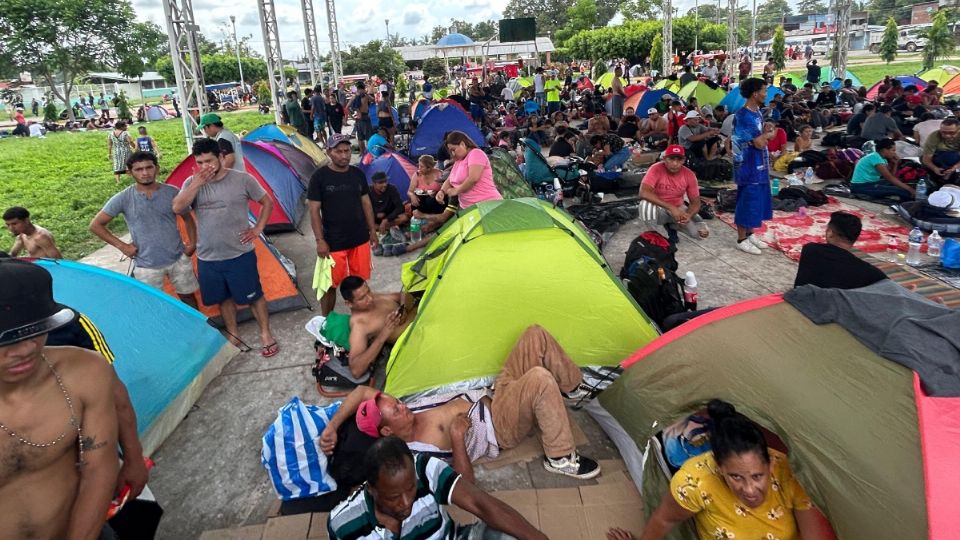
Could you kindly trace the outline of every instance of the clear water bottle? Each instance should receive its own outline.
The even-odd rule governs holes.
[[[939,259],[944,241],[942,237],[939,235],[938,231],[934,230],[927,239],[927,254],[932,257]]]
[[[815,180],[815,175],[812,167],[807,167],[804,173],[804,184],[807,185],[813,184]]]
[[[684,285],[684,302],[686,309],[694,312],[697,308],[698,299],[697,282],[694,272],[688,271],[685,276]]]
[[[410,234],[411,242],[414,243],[418,242],[422,240],[421,220],[417,218],[412,218],[410,222]]]
[[[924,238],[922,231],[916,226],[910,233],[908,239],[908,250],[906,260],[907,264],[914,266],[920,265],[921,260],[921,255],[920,251]]]
[[[915,191],[915,199],[918,201],[923,201],[927,199],[928,195],[928,189],[926,181],[924,179],[920,179],[916,186]]]
[[[562,205],[563,199],[563,192],[561,184],[558,178],[554,178],[553,183],[554,192],[552,201],[554,204],[559,206]]]
[[[887,249],[888,261],[899,264],[899,242],[895,236],[891,236],[887,244]]]

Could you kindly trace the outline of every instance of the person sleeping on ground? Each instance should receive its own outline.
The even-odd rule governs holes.
[[[414,450],[440,456],[452,461],[452,467],[470,481],[474,480],[472,461],[485,457],[497,457],[500,450],[514,447],[536,431],[545,452],[543,466],[547,471],[580,479],[594,478],[600,471],[599,463],[576,452],[570,420],[563,399],[576,401],[590,396],[591,390],[582,385],[582,374],[552,335],[537,324],[526,328],[507,358],[496,380],[492,399],[481,392],[471,396],[461,394],[427,405],[408,405],[391,396],[361,385],[349,394],[321,434],[318,445],[325,454],[332,454],[337,443],[337,429],[346,422],[355,419],[359,430],[373,437],[394,435],[400,437]]]
[[[671,480],[670,488],[647,523],[641,540],[661,540],[680,522],[693,518],[699,540],[725,539],[835,540],[836,536],[824,515],[815,507],[804,489],[794,477],[785,454],[768,447],[764,434],[758,426],[726,402],[714,398],[708,405],[711,451],[687,460]],[[614,528],[607,532],[607,540],[628,540],[633,537],[629,532]]]
[[[403,293],[373,293],[365,281],[357,276],[348,276],[340,285],[339,290],[350,311],[350,350],[349,363],[351,374],[356,378],[360,378],[371,369],[383,350],[384,346],[395,342],[414,318],[416,313],[416,306],[412,297]]]

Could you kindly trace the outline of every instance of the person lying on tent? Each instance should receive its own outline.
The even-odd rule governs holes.
[[[350,355],[349,362],[352,375],[358,378],[371,369],[383,350],[385,345],[394,343],[414,318],[417,309],[411,297],[402,293],[380,294],[372,293],[366,281],[357,276],[347,276],[339,286],[340,293],[350,310]]]
[[[836,537],[828,520],[813,504],[805,490],[794,477],[785,454],[768,447],[764,434],[758,426],[727,402],[715,399],[707,405],[711,421],[709,428],[711,451],[689,459],[672,478],[669,489],[647,523],[641,540],[661,540],[680,523],[693,518],[699,540],[730,539],[831,540]],[[607,532],[607,540],[627,540],[633,538],[629,532],[614,528]]]
[[[337,428],[353,417],[359,430],[373,437],[397,435],[416,451],[436,453],[450,458],[454,469],[472,482],[474,478],[472,461],[484,457],[497,457],[500,449],[513,448],[536,431],[546,454],[542,465],[547,471],[580,479],[593,478],[600,473],[599,463],[577,453],[564,399],[577,400],[589,398],[591,390],[582,385],[582,374],[552,335],[537,324],[526,329],[508,356],[496,380],[492,399],[485,396],[473,401],[466,395],[460,395],[440,404],[418,407],[416,413],[396,398],[367,387],[357,387],[345,400],[322,432],[319,442],[322,451],[329,455],[337,444]]]
[[[510,506],[475,486],[473,482],[463,478],[439,459],[421,454],[414,455],[398,437],[384,437],[373,444],[365,454],[362,465],[365,481],[364,485],[330,512],[327,523],[328,536],[334,540],[359,540],[393,538],[400,540],[453,538],[456,530],[456,538],[499,539],[516,538],[539,540],[547,538]],[[480,518],[479,522],[467,526],[454,523],[444,507],[453,503]]]
[[[802,248],[794,288],[809,284],[822,288],[854,289],[870,285],[888,277],[883,272],[862,259],[854,255],[850,251],[861,233],[862,225],[860,218],[850,213],[838,211],[832,213],[825,234],[826,243],[809,243]]]

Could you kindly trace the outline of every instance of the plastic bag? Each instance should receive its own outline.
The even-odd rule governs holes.
[[[304,404],[296,395],[285,405],[279,409],[277,418],[264,435],[262,441],[261,463],[267,471],[278,497],[284,501],[328,493],[337,490],[336,481],[329,475],[327,456],[320,450],[317,440],[329,421],[339,408],[341,403],[337,402],[325,407]]]
[[[941,257],[941,263],[944,268],[960,269],[960,242],[956,239],[947,239],[942,248]]]

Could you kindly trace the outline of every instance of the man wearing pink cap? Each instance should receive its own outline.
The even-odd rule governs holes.
[[[657,207],[656,224],[665,226],[670,242],[676,244],[678,240],[678,228],[682,227],[691,238],[705,238],[710,232],[705,228],[699,232],[694,222],[700,220],[698,214],[701,204],[697,179],[693,172],[684,166],[685,150],[681,145],[671,145],[666,148],[663,161],[656,163],[649,168],[642,181],[639,193],[640,198]]]
[[[590,390],[581,386],[582,374],[555,339],[542,327],[535,325],[526,329],[509,355],[495,383],[493,398],[484,397],[476,399],[458,396],[432,407],[418,407],[416,413],[395,398],[368,387],[357,387],[344,401],[321,435],[319,443],[323,453],[332,453],[337,441],[337,430],[348,419],[355,418],[358,428],[372,437],[396,435],[413,448],[450,458],[454,469],[469,480],[473,480],[472,461],[484,457],[496,457],[501,449],[513,448],[536,430],[545,453],[544,467],[547,471],[580,479],[589,479],[598,475],[601,469],[595,461],[577,453],[564,401],[592,398]]]

